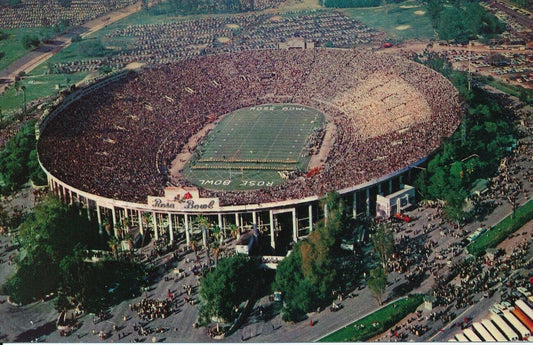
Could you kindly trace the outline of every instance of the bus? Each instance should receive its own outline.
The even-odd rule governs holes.
[[[533,331],[533,320],[530,319],[523,311],[518,308],[515,308],[515,309],[511,311],[514,315],[530,332],[531,334]]]
[[[488,230],[485,228],[478,228],[474,233],[470,234],[467,238],[468,242],[470,243],[474,241],[480,236]]]
[[[457,333],[455,336],[456,340],[459,342],[469,342],[469,340],[462,334],[464,333]]]
[[[520,335],[522,340],[526,340],[531,334],[527,327],[526,328],[515,315],[513,315],[511,311],[507,310],[503,313],[504,318],[519,334]]]
[[[482,341],[475,333],[471,328],[467,328],[463,330],[463,334],[472,342],[482,342]]]
[[[499,331],[492,321],[488,319],[485,319],[481,321],[482,325],[486,328],[494,339],[498,342],[507,342],[507,338]]]
[[[474,322],[472,325],[473,329],[478,333],[483,340],[483,341],[490,342],[496,342],[495,338],[490,334],[480,322]]]
[[[519,299],[515,301],[515,306],[517,307],[532,320],[533,320],[533,310],[527,303],[520,299]]]
[[[498,315],[495,314],[491,314],[491,318],[493,322],[494,321],[495,325],[499,328],[509,341],[517,341],[519,340],[519,336],[507,323],[503,318]]]

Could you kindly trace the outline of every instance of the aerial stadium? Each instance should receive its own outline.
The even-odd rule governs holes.
[[[312,48],[297,49],[256,50],[196,57],[178,62],[147,67],[119,74],[73,92],[42,119],[39,126],[38,155],[52,190],[66,201],[85,205],[88,216],[104,228],[110,224],[118,238],[117,225],[127,218],[130,229],[174,242],[182,237],[188,243],[201,232],[195,219],[200,215],[223,230],[233,226],[258,232],[274,252],[283,254],[289,242],[295,242],[313,230],[313,223],[323,216],[320,201],[328,191],[337,191],[351,208],[354,216],[367,215],[389,216],[414,203],[414,189],[407,185],[411,170],[424,162],[457,128],[461,120],[461,106],[458,92],[445,77],[428,68],[407,59],[364,50]]]

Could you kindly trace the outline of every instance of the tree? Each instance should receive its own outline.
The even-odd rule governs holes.
[[[521,88],[520,91],[519,96],[519,100],[524,103],[527,103],[529,100],[529,94],[525,88]]]
[[[120,243],[120,241],[114,236],[112,236],[107,242],[108,245],[112,252],[113,256],[116,259],[114,260],[118,260],[118,247]]]
[[[78,53],[88,57],[103,57],[108,55],[111,51],[104,46],[101,40],[95,39],[91,39],[89,40],[83,40],[78,43],[76,47],[77,54]]]
[[[17,271],[7,282],[5,287],[12,300],[18,303],[27,303],[43,297],[50,292],[60,291],[69,300],[74,300],[82,304],[87,311],[96,312],[112,303],[139,293],[140,279],[144,274],[139,264],[109,260],[101,262],[91,262],[86,260],[88,249],[103,249],[105,245],[98,235],[97,225],[89,222],[85,216],[80,215],[80,209],[71,205],[65,205],[53,195],[47,195],[41,204],[37,205],[34,212],[21,224],[19,234],[22,255],[17,258]],[[61,310],[69,306],[63,299],[56,307]],[[122,286],[111,295],[107,290],[112,286]]]
[[[235,317],[235,307],[247,300],[255,289],[258,279],[258,262],[254,259],[240,255],[222,259],[214,270],[205,274],[204,278],[200,281],[200,294],[202,301],[201,308],[203,314],[209,317],[214,317],[221,318],[229,322]]]
[[[55,302],[54,306],[55,308],[59,313],[64,312],[73,307],[71,303],[70,303],[66,294],[61,290],[59,290],[57,299]]]
[[[84,290],[84,282],[83,278],[87,269],[84,260],[86,257],[87,250],[85,246],[79,244],[74,247],[72,255],[65,256],[59,263],[59,274],[61,278],[60,284],[60,290],[67,296],[72,296],[78,299],[81,299],[81,295]]]
[[[383,302],[383,296],[386,288],[387,282],[387,276],[385,271],[382,266],[379,265],[370,271],[370,276],[367,284],[373,296],[377,301],[380,306]]]
[[[327,296],[331,291],[333,285],[337,277],[337,272],[334,261],[334,249],[336,242],[334,238],[329,230],[329,226],[325,226],[318,224],[313,232],[309,235],[307,240],[303,240],[299,248],[301,255],[301,262],[303,275],[310,283],[317,287],[323,297]]]
[[[207,217],[203,215],[200,215],[196,217],[196,222],[199,228],[201,229],[202,235],[203,246],[207,248],[209,240],[208,242],[207,230],[209,223],[209,221]]]
[[[37,205],[34,212],[20,225],[19,238],[22,247],[20,252],[26,254],[19,258],[17,273],[8,281],[7,288],[13,299],[18,302],[27,303],[34,299],[39,298],[59,288],[61,278],[59,266],[61,261],[67,256],[72,254],[77,244],[95,245],[97,236],[95,227],[84,217],[80,216],[76,207],[63,205],[55,196],[48,195],[41,204]]]
[[[446,217],[450,220],[456,222],[459,229],[461,224],[464,219],[467,213],[463,210],[466,203],[467,192],[463,188],[458,191],[451,191],[448,195],[446,199],[446,204],[444,209]]]
[[[18,190],[23,184],[27,182],[30,177],[40,178],[44,178],[44,174],[38,163],[36,149],[36,145],[35,132],[34,128],[36,121],[32,119],[25,124],[14,137],[11,138],[0,152],[0,174],[4,182],[2,190],[2,195],[10,194]]]
[[[198,254],[198,242],[196,240],[192,240],[189,245],[194,252],[195,256],[195,261],[197,262],[199,261]]]
[[[217,225],[216,225],[211,228],[211,233],[215,239],[215,241],[220,243],[221,245],[223,242],[224,238],[224,234],[221,228]]]
[[[373,251],[376,255],[380,263],[384,269],[386,269],[386,265],[389,258],[391,257],[394,250],[394,238],[392,230],[390,227],[384,224],[379,224],[376,228],[371,240],[373,247]]]
[[[240,235],[240,230],[238,226],[236,224],[232,224],[228,227],[230,228],[230,232],[231,236],[235,239],[238,239],[239,233]]]
[[[501,21],[491,13],[476,2],[464,1],[449,1],[447,5],[446,0],[424,0],[429,17],[434,27],[437,31],[440,39],[457,41],[458,42],[467,42],[468,40],[475,39],[481,35],[489,36],[501,33],[506,29]]]
[[[36,35],[32,34],[25,34],[22,38],[22,44],[24,48],[24,49],[28,50],[33,49],[39,46],[40,42],[39,38]]]
[[[220,252],[221,248],[220,243],[216,242],[212,244],[212,250],[214,258],[214,265],[217,266],[218,264],[218,259]]]
[[[284,300],[283,316],[284,320],[298,320],[307,312],[311,311],[332,296],[331,292],[338,276],[335,260],[340,246],[339,238],[346,225],[342,201],[336,193],[330,193],[323,200],[323,207],[328,209],[328,221],[322,220],[315,225],[315,230],[304,240],[298,242],[294,248],[293,252],[278,265],[274,287],[282,292]]]
[[[287,257],[280,262],[276,271],[275,281],[273,285],[274,290],[278,290],[282,292],[284,302],[282,312],[282,318],[286,321],[296,321],[302,319],[307,311],[313,310],[318,305],[322,302],[319,291],[309,280],[305,278],[302,270],[301,255],[297,245],[295,250]]]

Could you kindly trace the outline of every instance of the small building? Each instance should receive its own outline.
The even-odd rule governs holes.
[[[313,49],[315,45],[313,41],[309,41],[303,38],[299,37],[288,38],[285,42],[279,42],[278,45],[278,49]]]
[[[430,310],[430,312],[433,308],[433,305],[436,301],[436,297],[435,297],[431,295],[427,295],[423,297],[424,302],[424,306],[426,310]]]
[[[488,192],[488,180],[486,179],[478,179],[474,182],[473,186],[470,191],[470,195],[476,195],[480,197],[484,195]]]
[[[415,188],[411,186],[407,185],[402,185],[400,190],[394,193],[390,194],[386,196],[377,195],[376,206],[376,217],[387,218],[396,213],[399,213],[415,204]]]

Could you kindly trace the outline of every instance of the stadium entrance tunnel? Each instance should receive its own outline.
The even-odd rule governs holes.
[[[292,217],[290,213],[282,213],[277,215],[276,222],[274,222],[278,224],[278,230],[277,234],[276,241],[275,255],[280,256],[285,256],[289,250],[291,250],[294,244],[293,237],[293,228]]]

